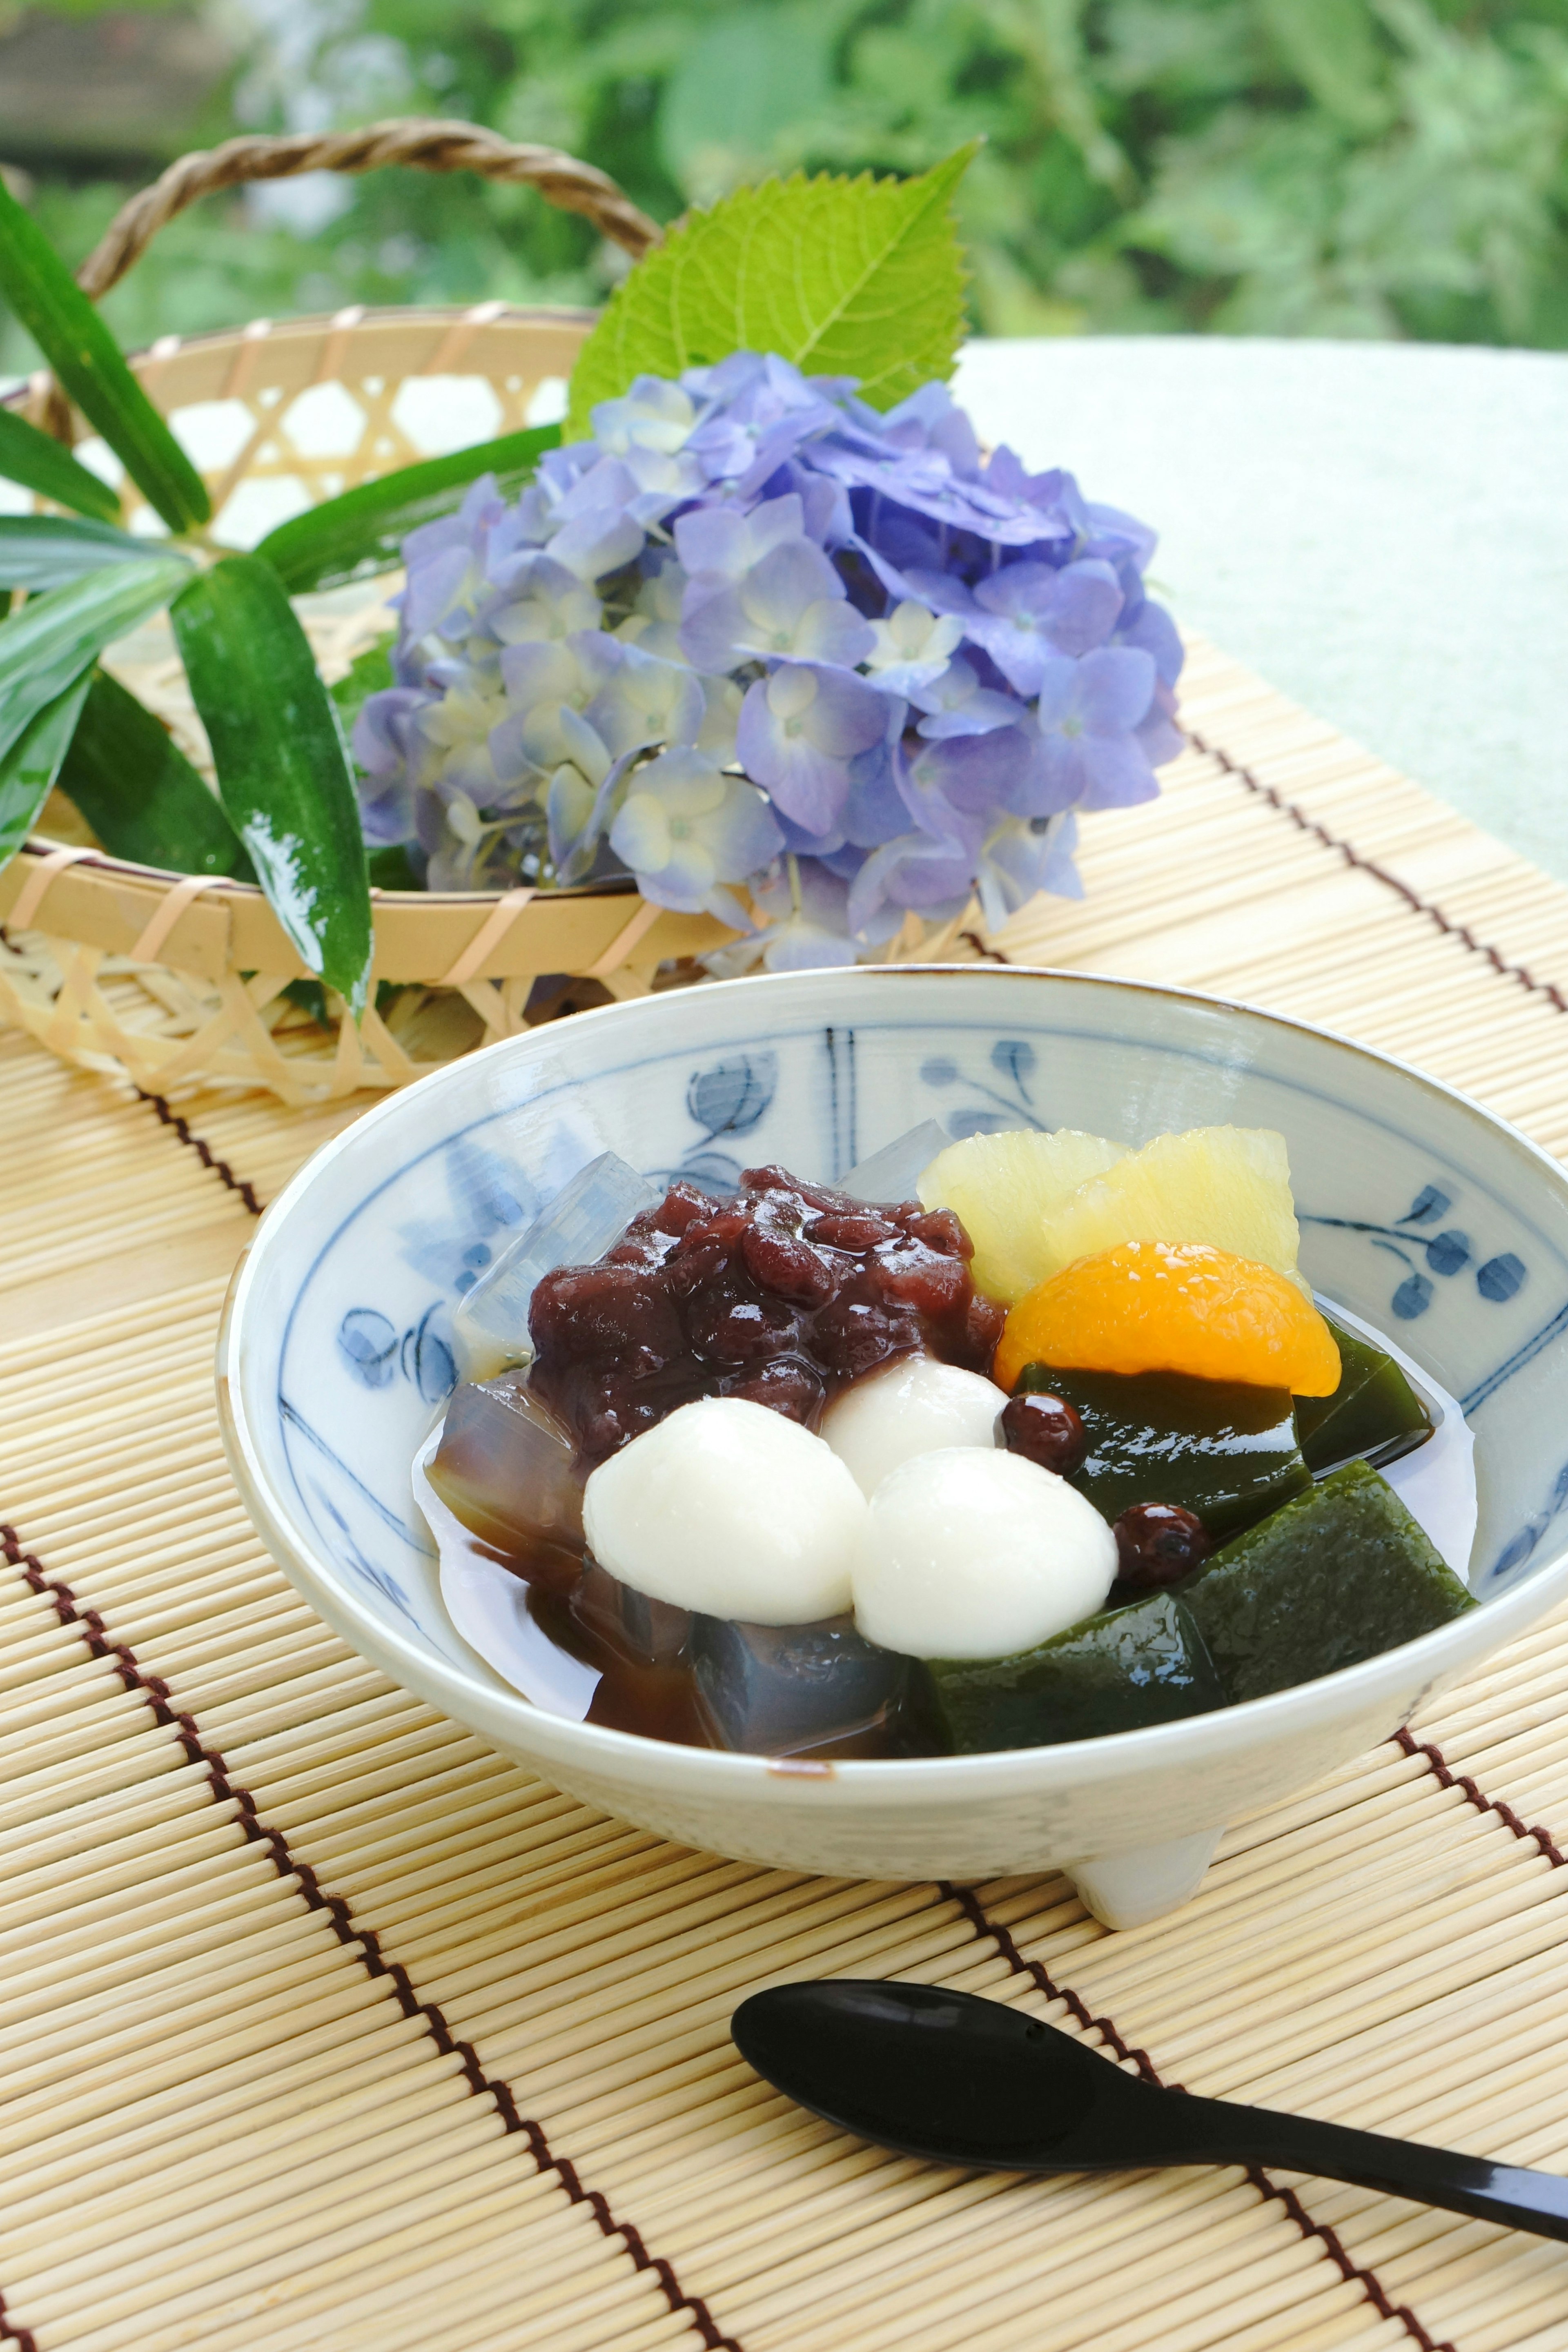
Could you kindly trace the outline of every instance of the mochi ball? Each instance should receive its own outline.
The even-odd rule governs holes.
[[[718,1617],[773,1625],[810,1622],[848,1612],[853,1550],[867,1514],[867,1503],[850,1473],[820,1437],[763,1405],[734,1398],[713,1398],[685,1404],[598,1466],[585,1482],[584,1528],[594,1557],[614,1576],[656,1599]]]
[[[849,1386],[830,1407],[822,1423],[822,1436],[854,1475],[863,1493],[870,1498],[888,1475],[904,1462],[938,1449],[985,1447],[994,1444],[996,1419],[1008,1401],[1005,1392],[983,1376],[920,1354],[898,1360]]]
[[[1117,1547],[1110,1528],[1091,1504],[1062,1478],[1020,1455],[991,1448],[960,1447],[929,1453],[902,1464],[879,1485],[861,1528],[853,1566],[854,1617],[863,1637],[886,1647],[921,1658],[994,1659],[1028,1650],[1102,1607],[1117,1571]]]

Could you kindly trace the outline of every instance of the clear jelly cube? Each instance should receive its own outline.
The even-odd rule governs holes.
[[[454,1349],[459,1380],[475,1383],[531,1359],[527,1317],[533,1291],[542,1276],[562,1265],[591,1265],[618,1242],[634,1218],[658,1203],[663,1192],[615,1153],[606,1151],[587,1163],[461,1298],[453,1314]]]
[[[837,1189],[868,1203],[895,1203],[916,1198],[918,1179],[927,1165],[950,1145],[951,1139],[939,1122],[929,1118],[863,1160],[839,1181]]]

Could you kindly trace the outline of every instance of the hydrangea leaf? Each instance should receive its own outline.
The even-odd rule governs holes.
[[[809,373],[854,376],[870,404],[888,409],[928,381],[950,377],[964,330],[964,268],[950,198],[979,142],[971,142],[921,176],[904,180],[797,175],[738,191],[677,227],[621,284],[582,349],[572,379],[567,439],[586,437],[594,405],[624,394],[639,373],[674,379],[687,367],[716,362],[739,350],[777,353]]]

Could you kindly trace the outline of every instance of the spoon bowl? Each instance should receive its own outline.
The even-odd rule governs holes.
[[[742,2004],[732,2020],[732,2038],[753,2068],[802,2105],[867,2139],[935,2161],[1039,2172],[1122,2168],[1141,2133],[1161,2134],[1166,2101],[1079,2040],[1006,2005],[928,1986],[864,1979],[773,1987]]]
[[[1557,2176],[1247,2105],[1188,2095],[1132,2074],[1080,2038],[1013,2008],[947,1988],[876,1980],[834,1979],[774,1986],[751,1997],[735,2011],[731,2027],[737,2048],[760,2075],[811,2112],[876,2144],[940,2163],[1038,2174],[1135,2169],[1198,2162],[1271,2166],[1342,2179],[1555,2239],[1568,2240],[1568,2181]]]

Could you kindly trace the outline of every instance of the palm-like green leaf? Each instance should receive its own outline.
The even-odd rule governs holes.
[[[75,459],[59,444],[5,406],[0,405],[0,476],[74,511],[111,520],[121,509],[117,492]]]
[[[147,543],[102,522],[39,515],[0,515],[0,588],[26,590],[31,593],[62,585],[115,563],[144,560],[151,551]]]
[[[88,679],[82,676],[40,709],[0,758],[0,866],[6,865],[26,842],[39,812],[56,781],[70,744],[88,689]]]
[[[553,425],[527,430],[402,469],[355,488],[280,525],[260,542],[255,552],[271,565],[292,594],[330,587],[396,563],[403,541],[413,529],[456,509],[474,479],[493,471],[502,496],[512,497],[533,477],[540,457],[561,442],[561,426]]]
[[[89,676],[84,707],[57,782],[110,854],[148,866],[192,874],[224,875],[248,881],[257,879],[251,862],[221,804],[155,718],[119,682],[100,669]]]
[[[951,375],[963,331],[963,265],[950,199],[978,144],[976,141],[916,179],[890,180],[792,177],[739,190],[676,230],[637,266],[613,296],[579,354],[572,381],[568,437],[586,437],[594,404],[624,394],[639,373],[672,379],[689,366],[716,362],[740,350],[776,353],[812,373],[852,375],[871,404],[887,409],[930,380]]]
[[[0,760],[6,756],[44,709],[84,677],[104,648],[165,604],[191,578],[193,567],[184,558],[166,552],[153,552],[97,571],[73,583],[29,599],[25,607],[0,625]]]
[[[128,472],[172,530],[183,531],[209,519],[210,502],[199,475],[133,376],[104,323],[31,215],[0,180],[0,294],[30,332],[67,392],[124,464]]]
[[[370,899],[353,771],[333,704],[318,673],[310,646],[277,573],[256,554],[227,557],[187,586],[171,611],[190,687],[213,749],[221,800],[284,929],[308,967],[343,997],[357,1018],[366,1002],[373,945]]]

